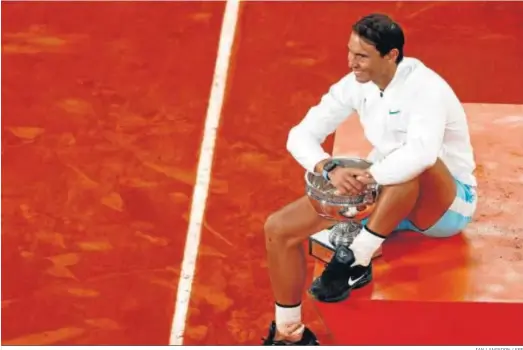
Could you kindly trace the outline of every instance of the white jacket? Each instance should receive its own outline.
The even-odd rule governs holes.
[[[372,82],[361,84],[356,81],[353,73],[348,74],[332,86],[317,105],[311,108],[300,123],[291,129],[288,137],[287,148],[296,160],[306,169],[312,172],[318,162],[330,156],[321,146],[327,136],[335,131],[339,125],[355,111],[358,113],[366,137],[374,147],[369,160],[373,162],[370,171],[375,180],[380,184],[385,185],[405,182],[417,176],[435,163],[439,156],[454,177],[466,184],[477,186],[476,179],[473,174],[475,165],[466,116],[464,109],[451,87],[436,73],[427,67],[418,59],[405,57],[398,67],[393,79],[381,95],[377,86]]]

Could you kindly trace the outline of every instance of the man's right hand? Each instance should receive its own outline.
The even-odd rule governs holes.
[[[362,169],[336,167],[329,174],[330,181],[336,188],[340,194],[344,194],[355,195],[362,193],[366,185],[356,179],[357,176],[361,176],[363,171]]]

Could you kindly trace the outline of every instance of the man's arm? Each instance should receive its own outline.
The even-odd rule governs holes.
[[[369,168],[369,172],[377,183],[383,185],[388,185],[402,183],[411,180],[436,163],[442,145],[446,121],[446,114],[445,101],[441,91],[434,90],[429,92],[421,91],[411,111],[412,115],[407,130],[407,138],[405,143],[399,148]]]
[[[321,172],[323,165],[331,156],[324,150],[321,145],[329,135],[333,133],[338,127],[354,110],[354,103],[355,83],[353,75],[349,74],[336,83],[332,85],[326,94],[322,96],[321,101],[315,106],[310,109],[302,121],[290,130],[287,142],[287,149],[298,162],[306,169],[312,172]]]

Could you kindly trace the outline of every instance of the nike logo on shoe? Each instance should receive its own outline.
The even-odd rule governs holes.
[[[363,275],[362,275],[360,276],[356,279],[354,279],[353,281],[352,276],[351,276],[348,281],[348,285],[351,287],[353,286],[365,276]]]

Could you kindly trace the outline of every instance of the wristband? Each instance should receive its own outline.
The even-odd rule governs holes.
[[[322,174],[324,179],[328,181],[330,181],[329,175],[327,175],[339,165],[339,163],[337,160],[333,160],[326,163],[323,168]]]

